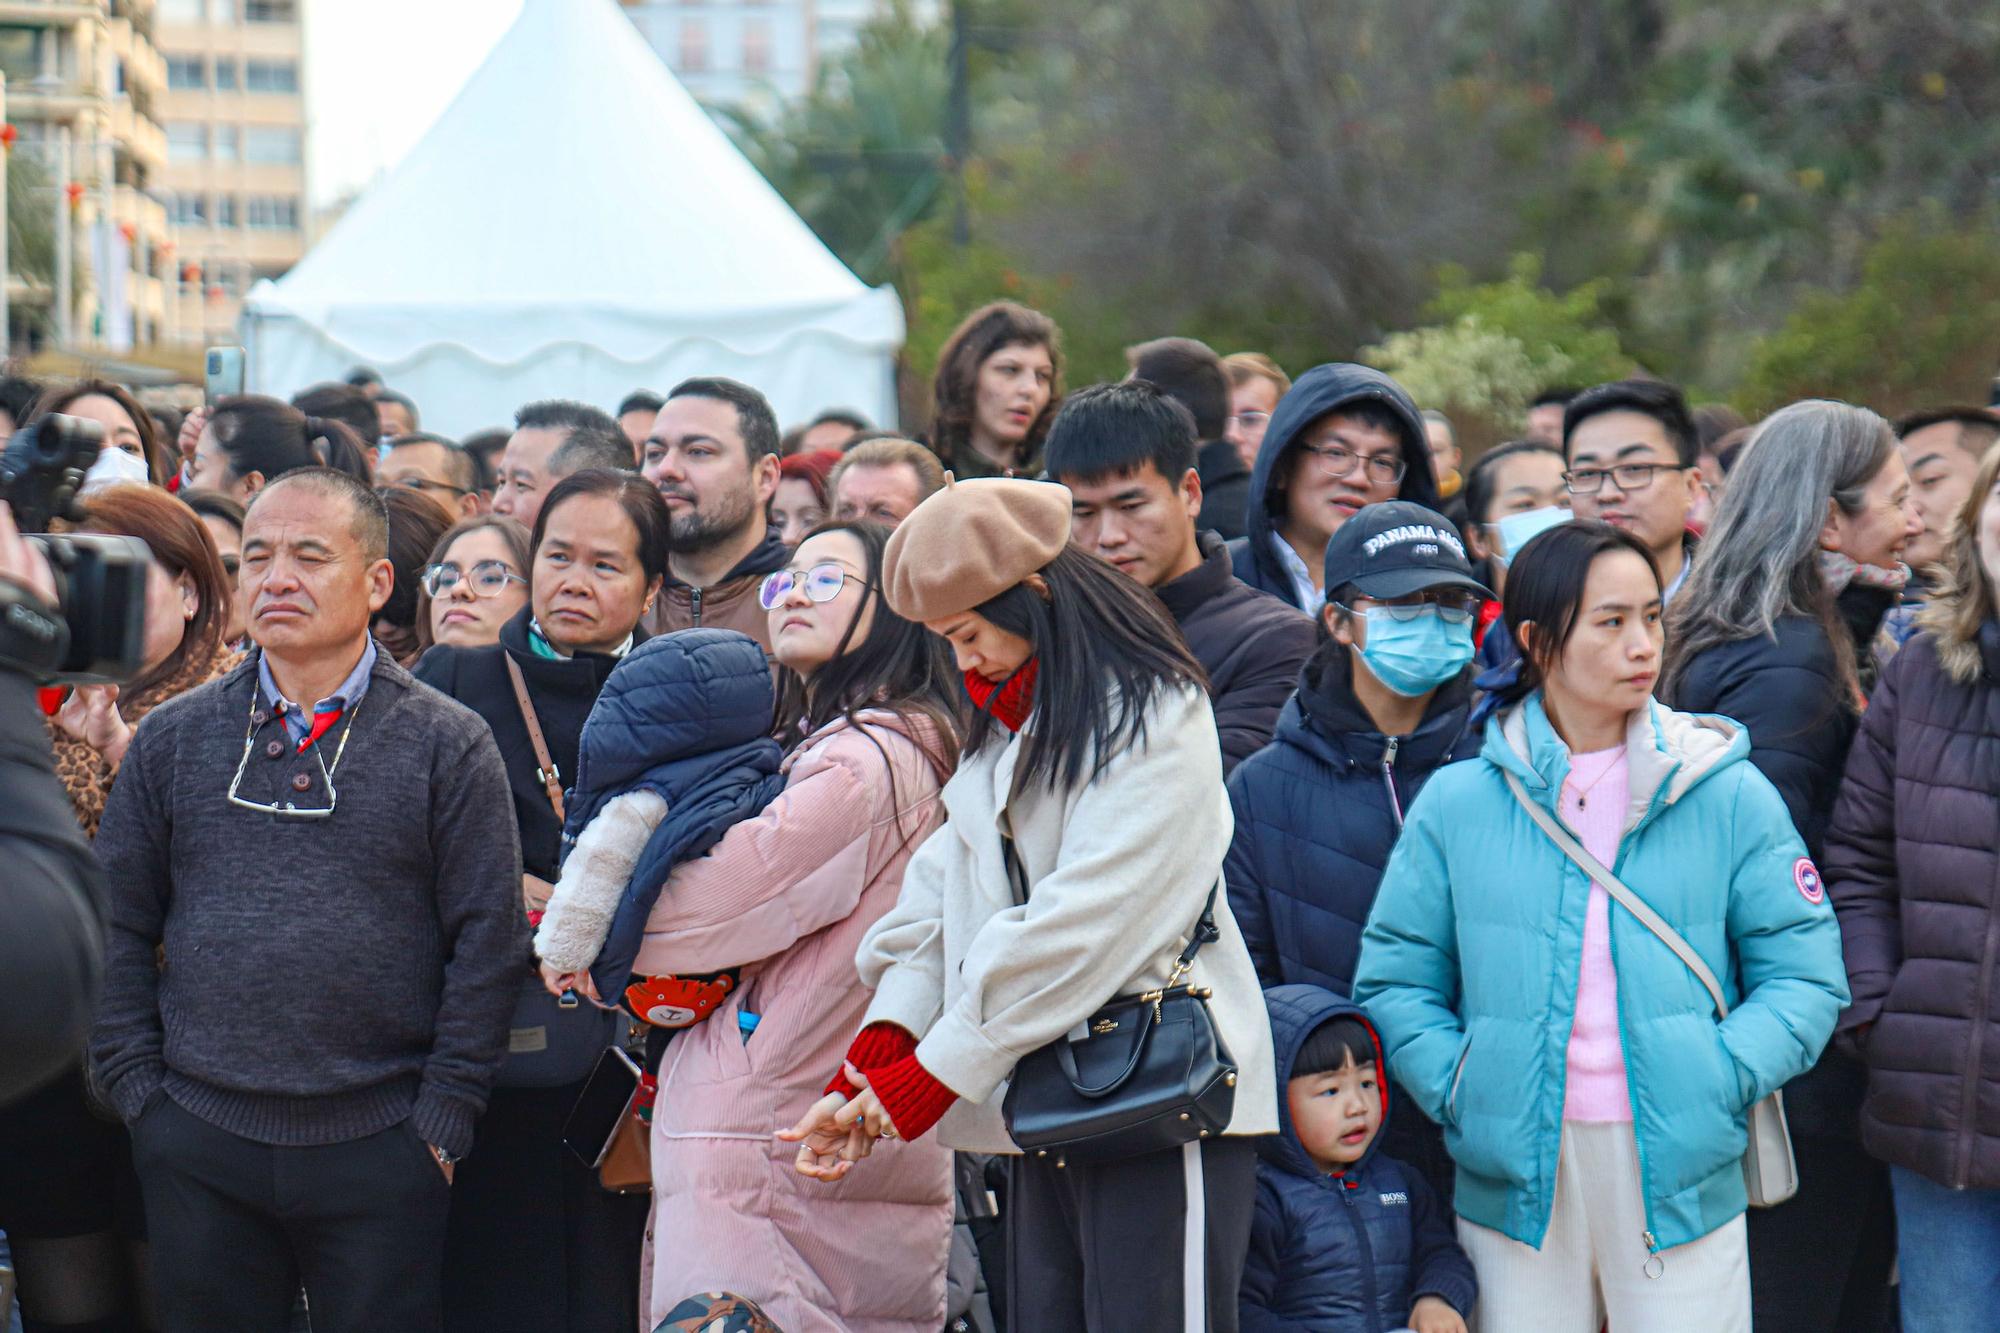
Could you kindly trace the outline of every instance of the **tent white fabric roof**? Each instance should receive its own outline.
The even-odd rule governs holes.
[[[867,289],[818,239],[685,91],[612,0],[527,0],[520,17],[422,142],[280,281],[258,283],[245,303],[244,328],[252,389],[282,397],[366,363],[419,402],[425,428],[457,433],[509,422],[516,406],[540,397],[571,397],[610,406],[635,387],[663,390],[689,374],[726,374],[761,388],[786,423],[836,403],[894,422],[893,358],[905,332],[900,304],[891,288]]]

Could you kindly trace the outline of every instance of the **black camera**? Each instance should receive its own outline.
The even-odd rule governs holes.
[[[132,537],[76,533],[48,534],[47,528],[55,519],[81,520],[79,497],[85,475],[98,455],[103,436],[101,425],[78,418],[51,414],[18,431],[0,452],[0,498],[10,506],[19,530],[41,546],[54,575],[60,616],[51,618],[33,595],[0,582],[0,662],[44,680],[62,683],[112,682],[129,679],[138,672],[144,661],[144,620],[150,552],[143,541]]]

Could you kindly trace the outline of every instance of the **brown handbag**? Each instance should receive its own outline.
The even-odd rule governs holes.
[[[608,1191],[620,1194],[641,1194],[650,1192],[652,1183],[650,1157],[650,1126],[633,1107],[627,1110],[613,1134],[597,1169],[600,1185]]]

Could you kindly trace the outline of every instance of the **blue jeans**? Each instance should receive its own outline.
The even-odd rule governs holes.
[[[2000,1307],[2000,1195],[2000,1190],[1951,1190],[1916,1172],[1891,1166],[1897,1227],[1901,1283],[1901,1312],[1904,1333],[1932,1333],[1985,1327]]]

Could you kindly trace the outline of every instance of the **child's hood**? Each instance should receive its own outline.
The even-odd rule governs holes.
[[[1287,984],[1265,989],[1264,996],[1272,1027],[1277,1086],[1279,1134],[1259,1140],[1263,1159],[1287,1173],[1319,1180],[1328,1178],[1300,1141],[1288,1107],[1287,1086],[1302,1047],[1315,1030],[1332,1019],[1346,1017],[1358,1021],[1368,1033],[1375,1050],[1377,1081],[1383,1105],[1381,1124],[1363,1156],[1342,1174],[1349,1180],[1360,1180],[1381,1144],[1391,1112],[1387,1066],[1377,1027],[1361,1007],[1317,985]]]
[[[633,784],[646,773],[668,763],[757,741],[770,735],[775,709],[774,687],[768,662],[761,646],[747,636],[729,629],[691,629],[654,637],[635,647],[610,675],[582,731],[575,785],[579,790],[612,791]]]

